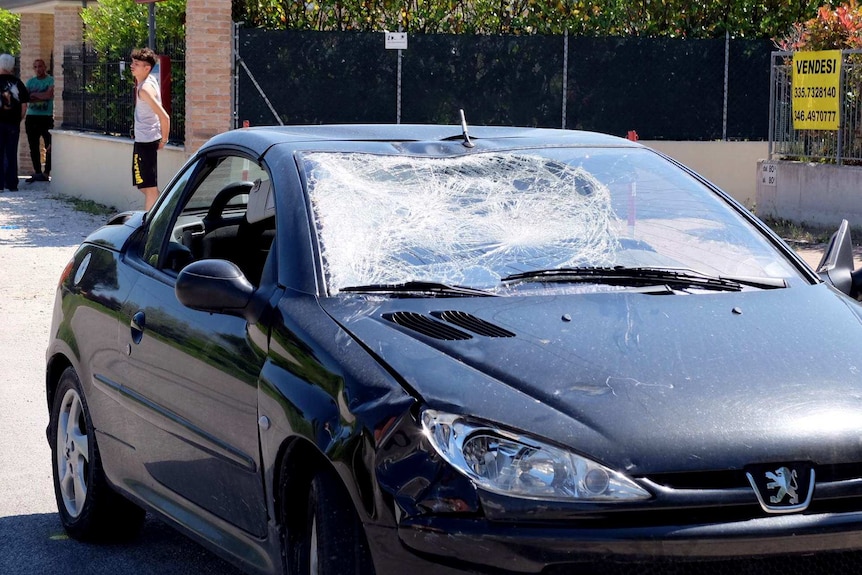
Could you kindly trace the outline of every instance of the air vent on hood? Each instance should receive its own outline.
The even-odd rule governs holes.
[[[515,337],[515,334],[505,329],[467,313],[459,311],[450,310],[446,311],[431,312],[432,316],[465,329],[482,336],[500,338]]]
[[[396,324],[415,331],[432,338],[443,340],[466,340],[473,339],[471,335],[446,324],[435,320],[421,314],[410,312],[396,312],[384,314],[383,318]]]

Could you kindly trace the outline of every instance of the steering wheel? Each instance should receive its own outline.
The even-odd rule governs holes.
[[[245,194],[249,194],[255,183],[248,181],[234,182],[227,185],[217,193],[204,219],[206,221],[217,221],[221,219],[224,210],[230,201],[240,195]]]

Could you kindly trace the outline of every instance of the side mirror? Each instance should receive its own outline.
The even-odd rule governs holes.
[[[832,235],[822,258],[815,270],[822,279],[840,291],[857,299],[862,287],[862,270],[854,270],[853,249],[849,224],[847,220],[842,220],[838,230]]]
[[[242,317],[251,323],[256,323],[259,315],[252,304],[255,288],[246,278],[238,266],[226,260],[214,259],[206,259],[191,263],[183,268],[178,275],[175,287],[175,293],[179,302],[192,309],[213,313],[227,314]]]

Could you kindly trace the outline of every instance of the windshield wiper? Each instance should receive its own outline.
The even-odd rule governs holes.
[[[582,267],[539,270],[513,274],[501,279],[505,282],[519,281],[605,283],[615,285],[631,285],[636,286],[662,284],[672,286],[694,287],[722,291],[740,291],[745,286],[761,289],[774,289],[787,287],[786,281],[782,278],[730,276],[713,276],[685,269],[666,269],[660,268],[615,266],[613,267]]]
[[[338,289],[340,292],[363,293],[385,293],[393,295],[409,295],[416,294],[437,297],[497,297],[496,294],[481,289],[464,286],[450,285],[442,283],[421,281],[409,281],[404,283],[392,284],[379,284],[352,286]]]

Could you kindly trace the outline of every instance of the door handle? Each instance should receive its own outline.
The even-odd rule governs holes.
[[[139,344],[142,339],[146,324],[145,312],[139,311],[134,314],[130,323],[132,340],[135,344]]]

